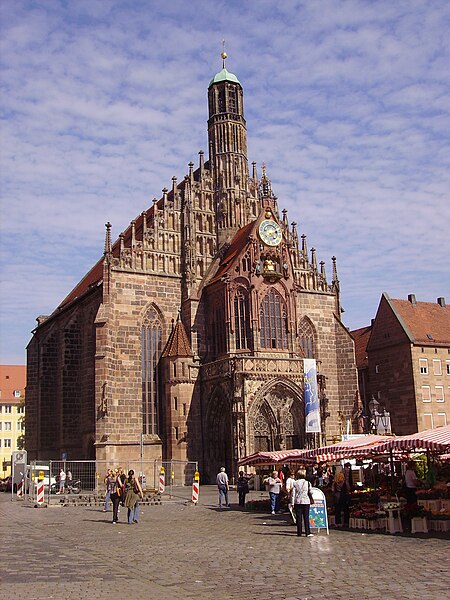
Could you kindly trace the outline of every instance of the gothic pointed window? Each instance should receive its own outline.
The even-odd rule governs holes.
[[[260,343],[262,348],[279,349],[288,349],[287,334],[287,317],[284,303],[279,293],[272,289],[263,299],[260,306]]]
[[[305,316],[300,323],[299,328],[299,339],[305,358],[315,358],[315,329],[313,325],[309,319]]]
[[[239,290],[236,294],[234,300],[234,311],[236,346],[236,350],[246,349],[250,348],[250,322],[248,296],[243,291]]]
[[[147,313],[143,321],[141,333],[142,388],[143,424],[143,434],[158,434],[160,429],[159,425],[160,419],[161,391],[161,387],[159,363],[162,349],[161,341],[162,339],[162,327],[160,318],[158,313],[153,306]]]

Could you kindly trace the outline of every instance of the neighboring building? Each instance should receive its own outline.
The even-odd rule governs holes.
[[[450,423],[450,309],[446,305],[444,298],[438,298],[437,303],[417,302],[414,294],[408,295],[408,300],[391,299],[385,292],[381,298],[376,316],[371,326],[351,332],[355,340],[360,389],[367,416],[369,400],[373,397],[390,413],[392,430],[396,435],[404,435]]]
[[[249,175],[242,85],[225,67],[209,82],[208,161],[201,150],[197,169],[189,162],[189,171],[179,184],[175,176],[170,191],[164,187],[162,197],[136,218],[112,245],[110,223],[106,225],[104,256],[49,317],[41,316],[28,349],[27,420],[27,448],[29,458],[59,458],[63,451],[71,458],[97,458],[115,462],[139,459],[141,439],[145,458],[199,460],[203,481],[215,475],[222,464],[233,474],[238,458],[257,450],[303,447],[312,440],[305,433],[303,357],[316,358],[320,367],[320,393],[323,405],[322,420],[328,440],[338,439],[354,407],[357,383],[353,340],[341,320],[340,293],[335,257],[332,264],[332,282],[328,283],[324,261],[318,264],[314,247],[308,253],[306,236],[298,236],[295,222],[289,226],[286,209],[281,213],[264,167],[259,178],[255,162]]]
[[[24,400],[25,396],[26,378],[26,365],[0,365],[0,468],[3,478],[11,473],[10,461],[12,452],[18,450],[17,443],[20,436],[24,434],[25,422],[24,423],[25,409]]]

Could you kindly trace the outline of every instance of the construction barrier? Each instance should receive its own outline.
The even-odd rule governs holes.
[[[24,494],[24,479],[22,479],[17,485],[17,490],[16,494],[18,498],[23,498]]]
[[[37,482],[36,499],[37,504],[43,504],[44,502],[44,482],[42,481]]]
[[[199,495],[199,480],[200,476],[198,471],[196,471],[194,475],[192,490],[192,502],[196,505],[198,501]]]
[[[159,490],[158,490],[160,494],[163,494],[165,490],[165,471],[164,467],[161,467],[160,471],[159,480]]]

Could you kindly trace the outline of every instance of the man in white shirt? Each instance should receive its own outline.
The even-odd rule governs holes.
[[[225,467],[220,467],[220,471],[217,475],[216,480],[219,492],[219,510],[222,510],[222,499],[225,498],[225,507],[230,507],[228,500],[229,482],[228,477],[225,471]]]
[[[273,471],[272,476],[268,478],[267,483],[269,487],[269,493],[271,505],[271,513],[273,516],[277,512],[279,505],[279,500],[282,484],[282,482],[278,475],[277,471]]]

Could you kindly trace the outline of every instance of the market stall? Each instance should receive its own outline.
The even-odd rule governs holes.
[[[262,466],[288,464],[297,464],[330,463],[334,465],[333,470],[342,468],[342,461],[355,459],[360,466],[363,462],[368,469],[375,468],[380,475],[375,486],[363,485],[351,491],[351,510],[349,524],[350,528],[387,531],[391,533],[403,532],[405,525],[412,533],[433,530],[442,532],[450,531],[450,489],[449,485],[450,465],[446,460],[450,453],[450,425],[405,436],[390,436],[368,435],[343,441],[332,445],[311,449],[300,449],[270,452],[259,452],[244,458],[239,462],[240,466]],[[401,480],[405,462],[413,457],[423,485],[417,491],[418,503],[410,507],[402,495]],[[329,509],[329,523],[333,524],[333,507],[331,487],[322,488],[327,497]],[[440,477],[436,482],[436,469]]]

